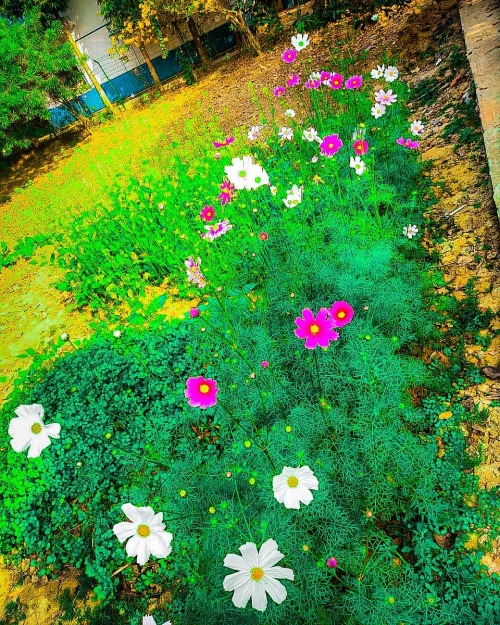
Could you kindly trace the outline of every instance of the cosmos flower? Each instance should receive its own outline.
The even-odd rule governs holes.
[[[248,135],[248,139],[252,140],[256,140],[258,137],[260,133],[262,126],[252,126],[249,131],[247,137]]]
[[[286,49],[283,53],[281,57],[282,59],[285,63],[291,63],[296,60],[297,55],[297,51],[293,48],[289,48],[291,49]]]
[[[287,85],[290,87],[292,87],[297,85],[300,83],[300,79],[299,75],[295,74],[289,74],[287,81]]]
[[[294,468],[285,466],[281,474],[273,477],[273,490],[275,499],[280,503],[284,504],[285,508],[290,509],[300,509],[300,504],[309,505],[313,499],[312,490],[318,490],[319,483],[318,480],[308,466],[298,468]]]
[[[359,155],[363,155],[367,153],[369,148],[369,147],[368,143],[364,140],[362,139],[358,139],[353,143],[353,147],[356,154]]]
[[[377,119],[381,117],[385,114],[386,110],[386,106],[385,105],[380,103],[376,103],[371,109],[371,113],[374,118]]]
[[[277,550],[278,544],[272,539],[268,539],[257,552],[256,543],[248,542],[238,548],[242,555],[227,554],[223,565],[238,572],[225,576],[223,583],[224,591],[234,591],[232,599],[234,605],[239,608],[245,608],[251,597],[252,607],[257,610],[263,612],[267,606],[267,593],[275,603],[280,604],[286,599],[287,593],[285,586],[277,580],[282,579],[294,580],[294,574],[292,569],[273,566],[285,556]]]
[[[201,211],[199,216],[202,220],[207,222],[212,220],[213,219],[215,215],[215,211],[212,205],[205,205],[203,209]]]
[[[346,80],[345,84],[345,88],[348,89],[356,89],[362,87],[363,82],[363,78],[362,75],[354,75]]]
[[[155,620],[152,616],[148,615],[144,615],[142,625],[157,625]],[[164,625],[172,625],[171,622],[172,621],[168,621],[164,623],[162,624]]]
[[[398,78],[399,74],[399,72],[397,68],[393,66],[389,66],[385,69],[384,76],[386,82],[393,82]]]
[[[281,97],[285,95],[286,91],[285,87],[281,86],[279,86],[274,89],[274,93],[273,91],[275,97]]]
[[[230,203],[235,191],[235,186],[228,180],[223,179],[222,183],[219,187],[221,191],[217,198],[221,200],[221,204],[223,207],[226,203]]]
[[[307,47],[310,43],[310,40],[308,34],[300,34],[300,33],[296,35],[291,37],[291,42],[293,47],[298,51],[300,51]]]
[[[341,88],[343,84],[344,80],[343,76],[342,75],[338,73],[333,73],[335,74],[332,74],[328,84],[332,89],[336,90]]]
[[[331,157],[339,151],[343,144],[338,134],[326,135],[323,140],[320,144],[321,153],[327,157]]]
[[[334,321],[336,327],[342,327],[350,323],[353,318],[354,314],[354,310],[347,301],[335,301],[329,311],[330,315]]]
[[[265,232],[261,232],[259,235],[259,239],[261,239],[263,241],[267,241],[269,237],[267,233]]]
[[[318,133],[313,127],[309,127],[303,131],[302,136],[303,139],[309,141],[309,142],[318,141],[319,138]]]
[[[273,185],[274,186],[270,186],[270,190],[272,195],[275,196],[277,194],[278,190],[278,188],[277,187]]]
[[[8,433],[11,438],[10,443],[13,450],[17,452],[22,452],[28,449],[27,458],[33,458],[39,457],[42,451],[51,444],[50,438],[60,439],[60,434],[61,426],[57,422],[46,426],[43,422],[44,412],[43,406],[39,404],[33,404],[29,405],[21,405],[14,410],[17,417],[12,418],[9,425]]]
[[[415,136],[419,136],[423,133],[424,127],[423,123],[421,121],[417,120],[412,122],[411,123],[410,130],[411,134]]]
[[[228,219],[221,221],[214,225],[208,225],[204,227],[208,232],[202,235],[202,238],[212,241],[216,238],[221,236],[234,227],[230,224]]]
[[[375,101],[385,106],[389,106],[397,101],[397,94],[393,93],[391,88],[387,91],[381,90],[375,93]]]
[[[137,507],[130,503],[121,505],[122,510],[131,522],[121,522],[113,526],[113,532],[121,543],[127,541],[126,552],[129,557],[137,557],[137,564],[142,565],[147,563],[151,555],[157,558],[165,558],[173,551],[170,544],[173,538],[172,533],[164,531],[166,525],[162,523],[163,513],[155,514],[151,507]]]
[[[305,88],[310,89],[319,89],[321,85],[321,82],[318,80],[312,79],[308,79],[304,85]]]
[[[295,110],[291,109],[288,109],[284,111],[284,115],[290,118],[294,118],[296,115],[296,114]]]
[[[356,174],[360,177],[366,169],[366,165],[364,161],[363,160],[362,161],[360,156],[356,156],[354,159],[354,157],[350,157],[350,167],[354,169]]]
[[[191,255],[184,263],[187,268],[188,281],[195,284],[200,288],[204,288],[206,286],[206,282],[204,277],[202,273],[200,272],[201,258],[198,257],[196,263]]]
[[[383,77],[385,69],[385,65],[379,66],[381,65],[377,65],[377,68],[371,70],[371,77],[374,79],[379,79]]]
[[[302,202],[302,196],[303,186],[299,187],[297,185],[293,185],[292,189],[287,191],[287,198],[282,200],[288,208],[293,207]]]
[[[278,135],[281,140],[293,140],[293,129],[288,127],[283,127],[279,129]]]
[[[188,400],[188,404],[194,407],[199,406],[202,410],[215,405],[217,401],[216,397],[218,392],[217,384],[215,380],[209,378],[205,379],[201,376],[194,378],[193,376],[186,381],[186,389],[183,393]]]
[[[244,189],[254,189],[269,182],[267,174],[260,165],[254,163],[251,156],[243,156],[243,158],[236,158],[232,159],[232,165],[225,167],[225,172],[231,182],[237,190]]]
[[[339,338],[339,334],[334,330],[336,320],[329,318],[329,309],[321,308],[315,317],[311,310],[306,308],[302,310],[302,318],[298,317],[294,320],[297,328],[294,332],[297,337],[301,339],[306,339],[305,344],[305,348],[310,349],[314,349],[318,346],[323,348],[327,348],[331,341],[335,341]]]
[[[322,71],[320,74],[319,80],[324,84],[327,85],[329,82],[332,76],[331,72],[326,71]]]
[[[419,142],[415,141],[410,138],[405,139],[401,137],[396,140],[398,144],[410,149],[417,149],[419,146]]]
[[[318,81],[322,82],[321,75],[321,73],[317,71],[313,71],[309,76],[309,80]]]

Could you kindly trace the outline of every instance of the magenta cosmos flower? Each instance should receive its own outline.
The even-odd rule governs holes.
[[[326,562],[327,567],[332,568],[336,568],[338,565],[337,559],[334,557],[329,557]]]
[[[332,308],[328,310],[334,322],[334,327],[342,327],[351,322],[354,315],[354,311],[352,307],[347,302],[343,301],[338,301],[333,303]]]
[[[321,85],[321,81],[319,80],[309,79],[304,85],[305,88],[312,89],[319,89]]]
[[[334,73],[331,77],[328,84],[332,89],[336,90],[341,88],[344,80],[342,75],[338,73]]]
[[[330,157],[337,153],[343,144],[338,134],[326,135],[320,145],[321,153],[326,156]]]
[[[361,87],[363,83],[363,77],[360,75],[354,75],[346,80],[345,84],[345,88],[348,89],[356,89]]]
[[[231,202],[232,196],[233,198],[235,188],[229,180],[223,179],[223,183],[218,187],[221,189],[221,193],[219,194],[217,199],[221,199],[221,205],[224,206],[227,202]]]
[[[274,89],[274,96],[279,97],[285,95],[286,91],[285,87],[281,86],[279,86]]]
[[[189,314],[191,318],[195,318],[199,316],[200,312],[198,308],[195,307],[190,309]]]
[[[283,53],[281,57],[283,61],[287,63],[291,63],[296,60],[297,55],[297,51],[295,49],[291,48],[292,49],[286,49]]]
[[[215,215],[215,211],[212,205],[205,205],[201,212],[199,216],[202,220],[207,222],[212,220],[213,219]]]
[[[289,74],[287,82],[287,84],[290,88],[291,87],[298,85],[300,83],[300,79],[299,75],[295,74]]]
[[[363,139],[359,139],[354,142],[353,145],[354,150],[357,155],[363,155],[367,153],[369,148],[369,147],[368,143],[364,140]]]
[[[320,81],[323,83],[327,82],[331,79],[332,75],[330,72],[326,71],[321,71],[320,77]]]
[[[188,404],[194,407],[198,406],[202,409],[205,409],[216,404],[217,400],[216,396],[218,392],[216,381],[210,378],[206,379],[201,376],[194,378],[189,378],[186,382],[186,389],[183,393],[188,400]]]
[[[338,339],[339,335],[334,329],[335,323],[334,319],[329,318],[329,311],[325,308],[321,308],[315,317],[310,309],[302,309],[302,318],[299,317],[294,320],[298,328],[294,332],[297,337],[302,339],[305,338],[305,348],[310,349],[314,349],[318,346],[324,348],[328,347],[330,342]]]
[[[410,149],[417,149],[419,146],[419,142],[415,141],[410,138],[406,139],[406,140],[402,137],[401,137],[396,140],[396,143]]]
[[[268,361],[265,360],[261,362],[262,369],[263,368],[267,368],[269,365]]]

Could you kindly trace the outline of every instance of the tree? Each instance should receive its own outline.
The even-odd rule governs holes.
[[[161,81],[146,50],[146,45],[157,40],[164,51],[163,36],[157,22],[156,12],[151,3],[146,0],[142,2],[138,0],[97,0],[103,17],[110,22],[116,34],[112,36],[113,51],[124,56],[128,47],[135,44],[140,50],[156,86],[161,88]]]
[[[0,0],[0,15],[10,19],[22,18],[27,14],[31,12],[39,12],[41,24],[44,28],[48,28],[56,20],[58,20],[68,7],[69,0]]]
[[[16,149],[29,147],[34,139],[30,132],[37,124],[47,124],[50,120],[50,113],[47,107],[49,102],[59,102],[71,105],[71,101],[78,93],[83,81],[78,66],[78,62],[69,43],[65,42],[62,28],[59,22],[55,22],[47,28],[43,28],[40,13],[30,13],[21,20],[13,20],[0,16],[0,147],[3,156],[9,155]]]

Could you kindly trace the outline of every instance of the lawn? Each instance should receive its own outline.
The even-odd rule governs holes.
[[[471,344],[487,352],[497,337],[494,315],[469,279],[456,298],[442,272],[440,255],[447,228],[435,212],[439,200],[431,165],[420,156],[432,119],[416,116],[409,62],[401,63],[389,49],[369,59],[360,37],[343,26],[344,42],[329,46],[329,32],[292,36],[264,58],[265,78],[246,72],[253,84],[234,83],[236,115],[218,110],[206,82],[97,130],[91,140],[74,150],[65,163],[13,197],[6,210],[27,216],[5,230],[10,254],[22,236],[23,256],[45,261],[53,270],[54,288],[71,303],[61,317],[63,333],[43,347],[33,343],[25,354],[33,364],[6,382],[11,392],[3,407],[0,550],[15,566],[27,561],[39,577],[57,579],[69,566],[81,572],[79,593],[60,598],[64,614],[80,623],[138,623],[150,611],[157,623],[340,624],[494,624],[500,617],[498,578],[485,567],[483,556],[494,551],[498,528],[497,489],[480,489],[476,469],[483,459],[469,432],[487,421],[484,405],[462,401],[484,378],[469,352]],[[73,335],[69,318],[86,314],[88,339]],[[183,101],[207,93],[187,118]],[[85,592],[93,591],[98,607],[81,607]],[[2,274],[28,262],[14,257]]]

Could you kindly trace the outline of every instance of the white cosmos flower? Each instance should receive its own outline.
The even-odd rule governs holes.
[[[406,238],[411,239],[418,234],[418,227],[415,225],[410,225],[412,224],[409,225],[404,227],[403,230],[403,235],[408,237]]]
[[[267,176],[266,172],[258,164],[254,163],[251,156],[243,156],[243,158],[232,158],[232,165],[225,167],[225,172],[230,181],[237,190],[246,189],[254,189],[263,184],[267,184],[267,182],[258,182],[258,179],[266,180]]]
[[[321,73],[317,71],[313,71],[309,76],[309,80],[321,80]]]
[[[258,137],[262,126],[252,126],[248,133],[248,139],[252,140],[256,140]]]
[[[375,92],[375,101],[385,106],[389,106],[397,101],[397,94],[393,93],[392,88],[386,91],[382,90],[378,90],[380,91]]]
[[[278,136],[283,140],[293,140],[293,129],[288,127],[281,127],[278,133]]]
[[[245,608],[250,598],[252,599],[252,608],[262,612],[267,608],[267,593],[275,603],[280,604],[286,599],[287,593],[285,586],[277,580],[282,579],[294,580],[294,574],[292,569],[273,566],[285,556],[277,550],[278,544],[272,539],[268,539],[261,547],[259,553],[255,543],[248,542],[238,548],[242,555],[227,554],[223,565],[238,572],[226,576],[223,583],[224,591],[234,591],[232,599],[234,606],[241,608]]]
[[[381,117],[385,114],[386,110],[386,106],[380,103],[375,103],[375,104],[371,109],[371,113],[374,118],[377,119]]]
[[[374,79],[379,79],[383,77],[385,69],[385,65],[380,66],[378,64],[376,69],[371,70],[371,77]]]
[[[273,477],[273,487],[274,495],[277,501],[284,504],[287,509],[300,509],[300,502],[308,506],[314,498],[310,490],[318,490],[319,483],[318,480],[308,466],[297,468],[287,467],[285,466],[281,474],[277,476]]]
[[[355,169],[355,173],[360,176],[362,175],[366,168],[366,164],[365,163],[359,156],[354,157],[356,158],[352,157],[350,159],[350,167],[354,169]]]
[[[17,417],[12,418],[9,425],[8,432],[12,438],[10,443],[15,452],[22,452],[29,448],[27,458],[34,458],[39,457],[42,451],[51,444],[50,437],[58,439],[60,436],[61,425],[56,423],[48,425],[44,425],[43,420],[44,410],[42,405],[39,404],[21,405],[14,410]]]
[[[419,136],[423,133],[424,127],[423,123],[421,121],[417,120],[411,123],[410,130],[411,134],[415,136]]]
[[[287,191],[287,198],[282,200],[288,208],[294,207],[302,201],[302,197],[303,185],[299,187],[297,185],[293,185],[292,189]]]
[[[116,330],[113,332],[113,336],[116,338],[120,338],[122,334],[120,330]]]
[[[309,127],[303,131],[302,138],[310,142],[317,141],[319,138],[320,142],[321,140],[318,135],[318,133],[313,127]]]
[[[145,615],[143,618],[142,625],[157,625],[155,619],[151,616],[149,615]],[[163,624],[164,625],[172,625],[171,622],[172,621],[168,621]]]
[[[151,554],[160,559],[167,557],[172,551],[171,543],[173,536],[170,532],[165,532],[165,525],[162,521],[163,517],[163,512],[155,514],[151,507],[137,507],[130,503],[121,506],[125,515],[129,518],[131,522],[121,522],[113,526],[113,532],[121,543],[128,541],[126,545],[126,552],[129,557],[137,557],[137,563],[142,566],[148,561]]]
[[[270,187],[271,194],[274,196],[277,194],[278,190],[278,188],[274,185]]]
[[[291,109],[286,109],[288,110],[284,111],[284,115],[288,117],[293,118],[297,115],[296,114],[295,110]]]
[[[399,76],[399,72],[397,68],[393,66],[389,66],[385,69],[384,76],[386,82],[391,82],[395,81],[398,77]]]
[[[291,39],[291,43],[294,48],[298,51],[302,50],[310,44],[310,40],[308,34],[303,33],[305,34],[297,34],[296,36],[292,36]]]

